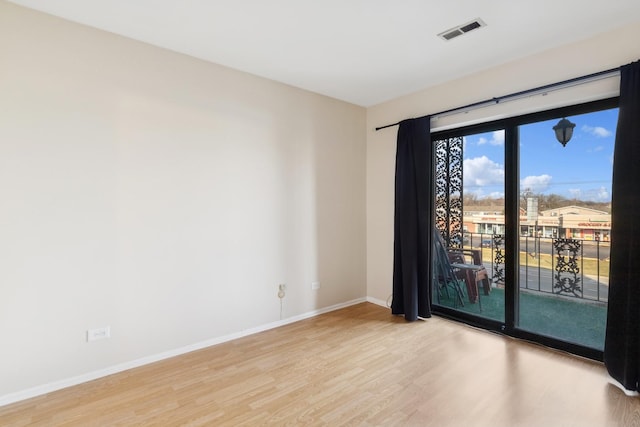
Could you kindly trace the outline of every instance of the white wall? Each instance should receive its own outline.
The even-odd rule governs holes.
[[[636,41],[640,39],[640,22],[633,25],[559,49],[552,50],[490,69],[476,74],[372,107],[367,112],[367,296],[380,300],[387,300],[392,291],[393,251],[393,218],[395,162],[397,126],[375,132],[375,128],[409,118],[432,114],[452,108],[617,67],[640,59],[640,50]],[[619,79],[614,78],[540,96],[507,103],[495,107],[485,108],[432,121],[432,129],[443,129],[510,116],[609,97],[617,94]]]
[[[289,318],[366,297],[365,160],[365,109],[7,4],[0,1],[0,397],[17,396],[27,390],[269,324],[281,319],[278,283],[288,284],[281,317]],[[85,334],[88,328],[110,325],[113,338],[87,344]],[[312,281],[321,281],[321,290],[311,291]]]

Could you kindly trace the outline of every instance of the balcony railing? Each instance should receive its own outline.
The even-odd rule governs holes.
[[[556,238],[521,236],[519,240],[519,288],[568,297],[605,303],[608,299],[610,242],[569,238]],[[504,234],[463,233],[461,247],[481,250],[484,264],[490,274],[494,286],[504,286],[504,277],[505,259]]]

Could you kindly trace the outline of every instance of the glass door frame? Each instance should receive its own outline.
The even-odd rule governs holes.
[[[519,142],[519,126],[561,117],[583,114],[616,108],[619,104],[619,96],[605,99],[558,108],[467,126],[431,133],[431,141],[433,142],[449,138],[461,137],[504,129],[505,135],[504,151],[505,183],[505,270],[505,317],[503,322],[460,311],[432,303],[432,310],[434,314],[492,331],[538,343],[550,347],[599,361],[603,361],[603,351],[525,330],[518,328],[519,310],[519,217],[520,200],[519,167],[520,163]],[[435,175],[432,180],[435,188]],[[435,163],[435,151],[432,158]]]

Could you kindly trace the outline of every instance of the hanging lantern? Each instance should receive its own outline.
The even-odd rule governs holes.
[[[574,129],[576,125],[565,118],[562,118],[553,128],[557,139],[564,147],[568,143],[571,138],[573,133],[573,129]]]

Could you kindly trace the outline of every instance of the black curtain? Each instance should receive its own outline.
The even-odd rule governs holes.
[[[399,123],[397,141],[395,192],[393,296],[391,308],[393,314],[403,314],[406,320],[413,321],[420,317],[424,318],[431,317],[431,293],[430,284],[433,219],[431,205],[433,197],[432,185],[433,167],[430,131],[430,117],[405,120]]]
[[[610,375],[628,390],[637,391],[640,377],[640,220],[639,216],[640,212],[640,61],[620,67],[620,102],[614,154],[612,193],[612,220],[608,312],[604,356],[605,364]]]

